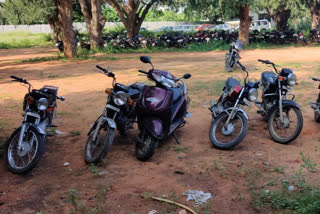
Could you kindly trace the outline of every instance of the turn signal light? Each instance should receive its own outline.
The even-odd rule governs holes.
[[[297,82],[294,84],[299,85],[299,83]]]
[[[135,103],[136,102],[130,99],[128,102],[129,105],[134,105]]]
[[[34,103],[34,98],[30,96],[27,98],[27,102],[29,106],[30,105]]]
[[[110,95],[112,93],[112,89],[111,88],[107,88],[105,91],[106,94]]]
[[[48,107],[47,110],[49,112],[53,112],[55,108],[54,106],[50,106],[52,107]]]
[[[282,81],[284,78],[282,76],[278,76],[278,80]]]

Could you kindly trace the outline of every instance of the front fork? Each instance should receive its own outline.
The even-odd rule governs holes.
[[[235,104],[230,114],[229,115],[229,116],[224,126],[226,129],[227,127],[227,126],[232,118],[233,118],[236,112],[237,106],[240,100],[240,99],[242,96],[245,90],[245,87],[243,87],[243,88],[240,93],[240,94],[237,99]]]
[[[19,138],[18,146],[18,150],[19,152],[22,148],[22,145],[25,132],[25,131],[27,127],[27,123],[26,122],[22,122],[24,123],[22,124]]]
[[[281,85],[280,81],[278,81],[279,93],[279,105],[280,119],[281,123],[284,123],[283,119],[283,115],[282,100],[282,94]]]

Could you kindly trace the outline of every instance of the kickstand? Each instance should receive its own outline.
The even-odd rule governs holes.
[[[176,143],[180,145],[181,144],[176,134],[175,133],[174,131],[173,133],[173,137],[175,138],[176,142]]]

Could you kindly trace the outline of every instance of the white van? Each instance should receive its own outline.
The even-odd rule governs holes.
[[[250,30],[259,30],[257,31],[265,30],[269,30],[271,29],[271,25],[269,21],[265,19],[261,20],[258,20],[254,21],[253,20],[250,26]]]

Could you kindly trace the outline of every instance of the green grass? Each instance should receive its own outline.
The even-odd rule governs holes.
[[[50,34],[24,32],[20,31],[22,32],[10,32],[0,33],[0,49],[17,48],[42,47],[46,47],[54,45],[53,44],[50,40]]]

